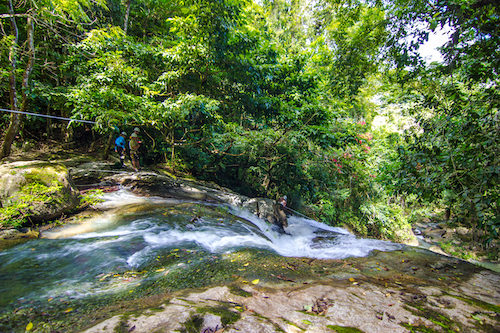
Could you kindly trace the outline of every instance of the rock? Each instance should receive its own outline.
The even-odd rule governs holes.
[[[448,254],[443,251],[440,247],[436,246],[430,246],[429,249],[431,251],[442,255],[449,256]]]
[[[51,163],[40,161],[32,161],[28,162],[17,162],[0,165],[0,199],[3,209],[10,208],[9,210],[0,211],[0,223],[3,223],[4,227],[9,225],[18,226],[28,221],[36,223],[56,218],[75,209],[80,201],[80,196],[79,192],[74,185],[66,167],[60,164]]]
[[[222,332],[223,328],[222,322],[220,317],[212,314],[206,314],[203,319],[203,322],[201,332],[214,333],[218,332]]]
[[[417,222],[413,224],[414,226],[415,227],[421,229],[423,229],[427,227],[427,224],[426,224],[422,222]]]
[[[0,239],[11,239],[20,238],[22,233],[19,230],[15,229],[8,229],[4,230],[0,230]]]
[[[115,169],[113,164],[108,163],[104,162],[95,162],[97,161],[90,162],[86,161],[86,162],[77,166],[72,165],[71,171],[71,175],[74,182],[79,185],[84,185],[101,184],[102,180],[107,177],[116,173],[125,173],[128,171],[124,169]]]
[[[241,206],[243,208],[254,213],[256,215],[260,217],[259,210],[259,199],[257,198],[252,198],[248,200],[243,202]]]
[[[203,201],[214,202],[224,202],[229,201],[230,195],[217,190],[208,188],[190,181],[178,180],[166,175],[160,175],[153,173],[143,172],[137,173],[119,173],[108,176],[103,179],[106,182],[113,182],[128,187],[134,192],[141,195],[156,196]]]
[[[102,179],[103,182],[118,184],[128,187],[135,193],[143,195],[167,197],[229,204],[233,206],[245,208],[258,215],[265,214],[270,210],[272,213],[272,200],[259,198],[257,199],[251,199],[243,195],[238,194],[228,189],[219,187],[217,188],[207,186],[201,182],[177,178],[166,175],[161,175],[149,172],[140,172],[136,173],[120,173],[109,175]]]
[[[446,230],[440,229],[429,228],[424,230],[423,230],[422,234],[423,232],[424,237],[433,239],[437,239],[444,238],[442,237],[446,234]]]
[[[407,273],[400,271],[389,277],[384,271],[383,285],[374,282],[370,279],[363,280],[363,285],[347,284],[339,284],[339,281],[324,280],[309,284],[305,284],[300,287],[268,283],[265,289],[249,286],[244,287],[250,294],[245,296],[233,294],[227,286],[206,287],[200,290],[178,292],[154,312],[145,310],[143,314],[135,316],[122,316],[121,326],[116,316],[96,324],[85,332],[113,332],[122,327],[136,327],[137,332],[165,332],[182,331],[211,333],[218,332],[331,332],[335,331],[350,332],[408,332],[407,325],[425,327],[427,331],[441,331],[445,325],[452,331],[479,332],[488,327],[497,327],[497,322],[493,311],[491,316],[483,316],[484,326],[476,326],[476,322],[470,320],[471,313],[485,312],[481,302],[472,303],[471,298],[488,291],[479,299],[487,304],[493,304],[498,298],[498,275],[485,271],[471,275],[472,279],[457,280],[449,290],[448,283],[441,282],[438,278],[445,277],[447,273],[442,271],[435,272],[423,266],[419,271],[424,270],[418,280],[411,274],[411,281],[427,281],[424,284],[411,284],[411,291],[399,287],[402,276],[408,277]],[[443,268],[449,267],[451,272],[461,271],[468,264],[462,263],[455,269],[449,258],[438,257],[439,263],[443,262]],[[226,319],[223,328],[220,316],[223,312]],[[383,256],[391,261],[390,256]],[[381,257],[374,262],[380,262]]]
[[[456,233],[461,236],[467,236],[471,234],[471,233],[470,229],[469,229],[465,227],[457,227],[455,230]]]
[[[24,230],[20,230],[12,228],[13,229],[0,230],[0,251],[6,249],[10,248],[34,238],[39,238],[40,234],[39,231],[34,230],[30,229]]]
[[[418,246],[419,243],[410,226],[406,227],[408,228],[403,229],[399,229],[394,231],[395,236],[394,239],[396,241],[402,243],[406,245],[414,246]]]
[[[252,198],[242,203],[242,207],[251,211],[260,218],[265,219],[269,216],[273,216],[273,210],[274,200],[265,198]]]

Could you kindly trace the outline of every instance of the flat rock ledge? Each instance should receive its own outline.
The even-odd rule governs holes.
[[[407,274],[402,271],[389,277],[386,273],[377,273],[373,276],[356,274],[348,267],[350,278],[303,282],[298,281],[280,284],[270,283],[254,285],[250,283],[236,288],[232,286],[216,286],[201,290],[173,293],[160,305],[135,314],[127,313],[111,317],[85,330],[86,333],[125,331],[134,332],[222,332],[226,333],[253,332],[373,332],[497,332],[500,328],[499,307],[495,305],[500,296],[498,274],[485,270],[478,270],[466,279],[454,278],[450,289],[442,281],[432,282],[440,276],[432,273],[411,279],[411,270]],[[454,266],[455,261],[443,257],[432,264],[434,272]],[[384,255],[369,261],[374,264],[384,265],[383,260],[388,257]],[[469,264],[456,262],[460,267],[458,273]],[[330,265],[327,260],[322,265]]]

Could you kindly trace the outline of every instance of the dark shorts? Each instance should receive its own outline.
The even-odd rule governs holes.
[[[121,147],[116,147],[115,149],[117,153],[118,153],[120,157],[125,156],[125,149]]]

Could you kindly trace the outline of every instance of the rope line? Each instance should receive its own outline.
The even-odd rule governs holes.
[[[131,171],[123,170],[108,170],[92,169],[82,169],[82,172],[87,172],[95,171],[99,172],[116,173],[127,173]]]
[[[292,212],[293,213],[294,213],[308,219],[312,220],[311,218],[287,206],[284,207],[284,208]]]
[[[4,109],[0,108],[0,111],[13,113],[29,115],[55,119],[62,120],[86,123],[93,124],[97,123],[93,121],[67,118],[63,117],[49,115],[33,113],[29,112],[16,111],[14,110]]]

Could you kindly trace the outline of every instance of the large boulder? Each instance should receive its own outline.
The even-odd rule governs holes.
[[[266,198],[250,198],[214,184],[204,184],[204,182],[177,178],[167,175],[160,175],[156,173],[147,172],[131,173],[117,173],[103,178],[101,183],[116,184],[128,187],[137,194],[153,196],[167,197],[200,201],[223,203],[246,209],[259,217],[265,219],[273,215],[273,207],[274,201]]]
[[[27,162],[16,162],[0,165],[0,228],[18,227],[24,224],[42,222],[56,218],[75,209],[79,205],[80,199],[79,191],[74,186],[67,168],[60,164],[38,161],[31,161]]]
[[[273,206],[275,202],[274,200],[266,198],[252,198],[242,202],[241,206],[246,209],[250,211],[262,219],[269,220],[270,217],[273,216]]]

